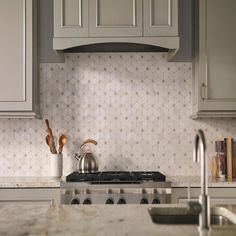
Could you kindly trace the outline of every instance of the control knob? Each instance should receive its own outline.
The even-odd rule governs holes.
[[[117,204],[126,204],[126,203],[125,199],[122,198],[118,200]]]
[[[106,204],[114,204],[114,200],[110,198],[108,198],[105,203]]]
[[[140,202],[140,204],[148,204],[148,200],[146,198],[142,198]]]
[[[71,204],[80,204],[80,203],[79,199],[75,198],[73,200],[72,198]]]
[[[160,204],[160,200],[156,198],[154,200],[153,198],[152,204]]]
[[[88,198],[84,200],[83,203],[84,204],[89,204],[87,205],[92,204],[92,201]]]

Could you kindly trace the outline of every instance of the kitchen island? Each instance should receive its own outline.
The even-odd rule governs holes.
[[[151,205],[147,206],[143,205],[92,205],[88,206],[78,205],[54,205],[48,206],[24,205],[8,205],[0,207],[0,235],[4,235],[8,236],[15,235],[73,235],[92,236],[96,235],[100,236],[125,235],[145,236],[159,235],[163,236],[166,235],[170,236],[187,235],[199,236],[198,225],[168,225],[154,224],[149,216],[148,209]],[[210,236],[217,236],[222,235],[227,236],[236,235],[236,225],[230,225],[228,226],[213,226],[211,232]],[[236,206],[229,206],[229,209],[236,215]],[[164,205],[154,206],[157,207],[161,207]]]

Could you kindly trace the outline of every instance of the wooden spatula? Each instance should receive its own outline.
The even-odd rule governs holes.
[[[47,130],[46,130],[49,136],[50,136],[51,142],[51,147],[53,148],[50,149],[53,154],[57,154],[56,145],[55,144],[54,137],[52,131],[52,129],[50,128],[48,119],[45,120],[45,121],[47,128]]]

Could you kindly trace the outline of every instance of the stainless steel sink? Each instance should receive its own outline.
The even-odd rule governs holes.
[[[160,208],[156,207],[152,207],[154,208],[149,208],[149,213],[153,222],[159,224],[183,224],[198,225],[199,223],[199,216],[200,215],[191,213],[188,208],[184,207],[162,207]],[[234,218],[231,216],[233,215],[230,211],[225,208],[219,207],[215,207],[211,208],[211,224],[214,225],[222,226],[227,225],[232,225],[236,223]]]

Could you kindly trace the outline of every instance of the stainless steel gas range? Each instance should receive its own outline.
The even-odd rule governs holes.
[[[159,172],[145,172],[135,171],[129,172],[127,171],[111,172],[105,171],[107,172],[85,173],[74,172],[66,177],[66,182],[62,182],[60,187],[61,189],[61,203],[64,204],[161,204],[170,203],[171,199],[171,183],[166,181],[165,176]]]

